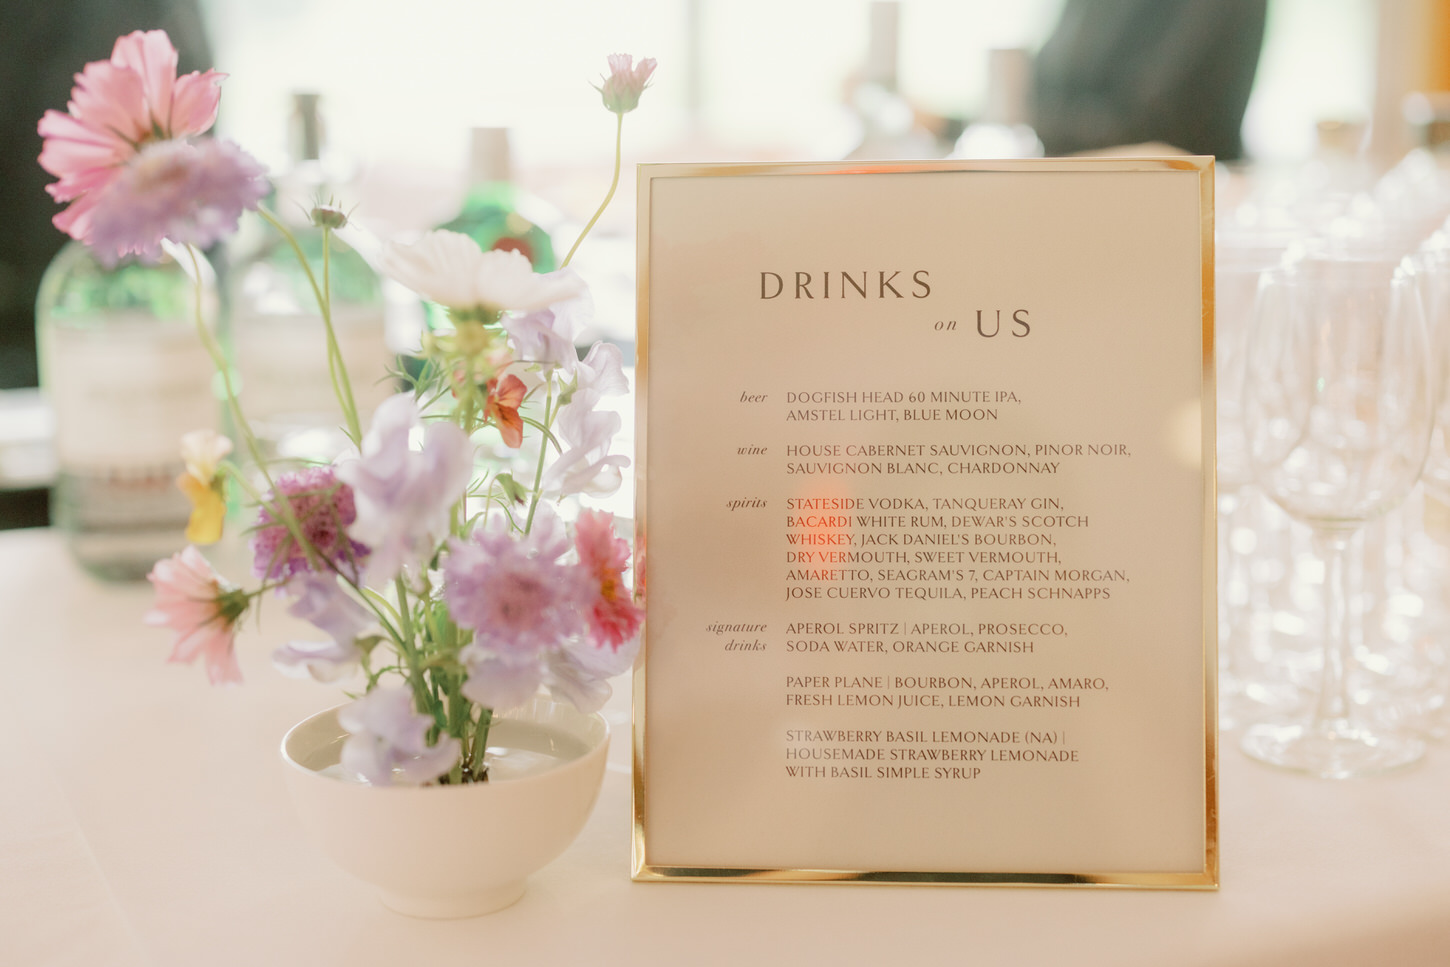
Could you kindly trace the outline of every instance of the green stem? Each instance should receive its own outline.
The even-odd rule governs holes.
[[[323,282],[322,289],[325,299],[318,307],[324,323],[328,347],[329,374],[333,384],[334,392],[343,410],[344,417],[347,423],[349,436],[354,445],[359,446],[362,436],[359,418],[351,383],[337,337],[331,311],[330,291],[330,242],[332,235],[331,229],[323,227]]]
[[[361,431],[355,405],[333,326],[330,302],[329,276],[330,272],[329,247],[330,230],[324,229],[324,280],[320,284],[296,237],[276,215],[259,206],[257,211],[282,237],[289,245],[310,286],[322,317],[328,341],[329,367],[335,392],[343,409],[350,437],[355,445],[361,440]]]
[[[480,720],[475,725],[471,752],[473,781],[482,781],[486,779],[488,770],[486,758],[487,741],[491,726],[493,714],[491,709],[481,708]]]
[[[225,356],[206,324],[204,313],[204,290],[202,272],[199,255],[194,246],[186,245],[186,249],[193,269],[194,289],[194,320],[199,338],[222,380],[229,409],[249,455],[261,472],[269,487],[273,487],[273,481],[267,473],[259,445],[241,408]]]
[[[406,677],[413,692],[420,711],[426,711],[441,728],[447,724],[428,689],[418,659],[418,653],[414,643],[414,630],[406,585],[402,577],[398,576],[395,580],[395,587],[398,597],[398,609],[400,621],[399,633],[396,639],[402,656],[406,662],[408,670]]]
[[[609,190],[600,206],[583,230],[560,265],[561,269],[568,266],[579,246],[588,235],[609,205],[616,191],[620,178],[622,159],[622,129],[624,117],[623,113],[617,114],[616,140],[613,177]]]
[[[227,404],[248,454],[272,492],[276,492],[275,484],[268,471],[258,443],[241,407],[225,355],[205,322],[204,309],[204,288],[200,257],[195,247],[187,244],[186,250],[192,266],[195,292],[194,319],[199,338],[223,383]],[[273,510],[294,541],[302,548],[310,563],[316,562],[312,547],[306,540],[289,501],[279,497]]]
[[[546,440],[541,438],[535,476],[531,494],[529,509],[523,531],[527,535],[530,531],[541,494],[542,477],[544,473],[548,447]],[[554,386],[553,377],[549,376],[543,423],[545,436],[549,436],[553,418]]]

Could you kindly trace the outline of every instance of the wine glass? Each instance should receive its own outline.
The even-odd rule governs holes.
[[[1215,366],[1217,398],[1217,481],[1219,538],[1219,630],[1220,655],[1219,728],[1231,730],[1254,718],[1277,694],[1264,682],[1251,677],[1249,656],[1255,640],[1263,634],[1256,626],[1255,611],[1268,611],[1266,582],[1254,579],[1255,558],[1264,554],[1259,528],[1267,523],[1253,481],[1242,417],[1243,389],[1246,367],[1245,353],[1261,274],[1277,265],[1299,229],[1281,215],[1266,214],[1260,206],[1245,203],[1217,228],[1215,243]]]
[[[1324,564],[1322,661],[1319,692],[1310,722],[1263,723],[1245,730],[1240,745],[1251,758],[1332,779],[1362,776],[1409,764],[1423,755],[1424,744],[1415,737],[1361,723],[1346,680],[1350,660],[1345,558],[1350,539],[1364,524],[1397,506],[1417,483],[1426,459],[1436,406],[1430,344],[1417,288],[1409,268],[1392,259],[1322,252],[1288,261],[1262,278],[1248,347],[1243,416],[1250,461],[1258,486],[1294,519],[1310,526],[1315,549]]]

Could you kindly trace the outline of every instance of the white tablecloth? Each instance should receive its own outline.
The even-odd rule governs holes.
[[[140,625],[150,589],[97,583],[72,566],[57,535],[47,530],[0,534],[0,965],[7,967],[349,965],[866,963],[915,964],[1234,965],[1450,965],[1450,748],[1437,747],[1413,770],[1365,781],[1325,782],[1278,772],[1248,761],[1227,741],[1221,757],[1222,890],[1206,893],[857,885],[633,883],[629,880],[630,810],[628,696],[620,693],[608,708],[615,730],[602,797],[583,835],[563,857],[534,877],[520,903],[492,916],[444,923],[407,919],[383,908],[368,887],[334,867],[304,840],[285,795],[276,748],[289,725],[339,699],[337,690],[279,677],[266,661],[271,647],[295,629],[280,607],[267,607],[260,629],[250,626],[239,643],[246,686],[209,688],[201,669],[165,664],[170,634]]]

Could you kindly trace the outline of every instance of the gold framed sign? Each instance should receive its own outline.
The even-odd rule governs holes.
[[[1212,159],[1176,158],[794,165],[642,165],[639,174],[637,579],[648,588],[643,656],[635,675],[634,879],[723,879],[1209,888],[1217,887]]]

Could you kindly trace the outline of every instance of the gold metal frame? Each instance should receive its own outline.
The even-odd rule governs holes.
[[[637,313],[635,518],[635,575],[640,586],[647,584],[647,504],[650,287],[650,202],[655,179],[791,175],[996,172],[1175,171],[1195,173],[1199,184],[1202,305],[1202,384],[1201,393],[1203,598],[1202,602],[1204,779],[1205,846],[1201,870],[1189,872],[1096,872],[1042,873],[689,867],[656,865],[648,856],[649,791],[645,721],[649,640],[647,622],[633,676],[632,739],[632,879],[643,882],[686,880],[709,882],[835,883],[1080,888],[1218,890],[1220,870],[1218,786],[1216,431],[1214,348],[1214,160],[1208,157],[1184,156],[965,161],[793,163],[641,164],[637,174]]]

